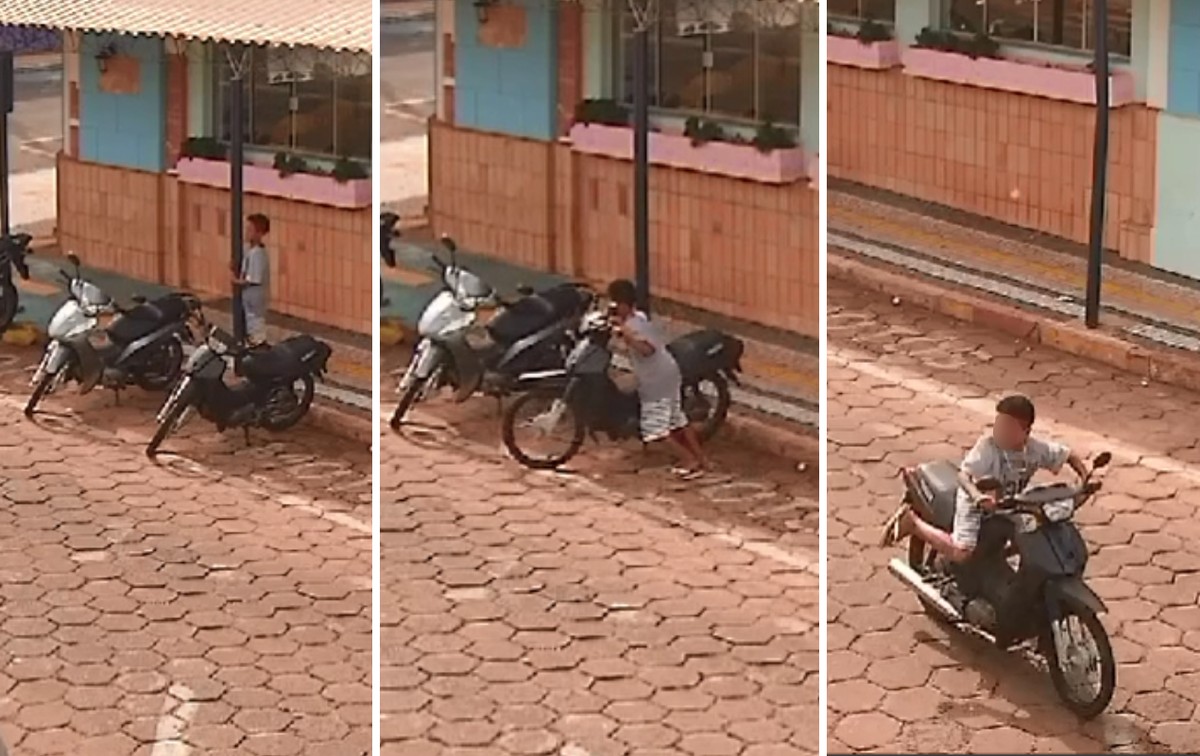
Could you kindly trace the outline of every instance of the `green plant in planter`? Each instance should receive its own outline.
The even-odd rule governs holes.
[[[692,115],[685,121],[684,136],[690,139],[693,147],[697,147],[709,142],[720,141],[729,141],[729,136],[723,127],[718,123]]]
[[[333,167],[330,175],[339,183],[344,184],[350,181],[365,179],[369,178],[369,174],[365,166],[358,162],[345,157],[342,157],[337,160]]]
[[[189,137],[181,147],[181,156],[187,158],[210,160],[227,160],[227,147],[214,137]]]
[[[855,36],[859,42],[865,45],[889,41],[893,39],[893,34],[891,29],[885,25],[870,18],[866,18],[861,23]]]
[[[587,99],[578,103],[575,109],[573,121],[579,124],[595,124],[620,127],[630,125],[630,110],[623,104],[611,99],[602,98],[600,99]]]
[[[969,36],[963,36],[954,32],[926,27],[916,36],[916,47],[965,55],[973,59],[984,58],[998,59],[1002,57],[999,42],[982,32]]]
[[[759,125],[752,141],[753,146],[761,153],[768,154],[776,150],[791,149],[797,147],[798,143],[793,133],[789,130],[778,126],[770,122],[766,122]]]
[[[273,166],[278,172],[281,178],[285,178],[294,174],[311,172],[309,165],[302,157],[282,151],[276,154],[273,162]]]

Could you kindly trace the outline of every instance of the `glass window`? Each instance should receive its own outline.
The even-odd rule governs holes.
[[[650,75],[650,104],[660,108],[751,121],[770,121],[781,124],[798,124],[800,111],[802,6],[792,0],[759,0],[747,10],[745,4],[700,3],[687,0],[660,0],[658,21],[651,30]],[[616,80],[622,84],[617,96],[626,102],[632,102],[632,49],[634,21],[626,3],[618,3],[620,17]]]
[[[895,0],[828,0],[828,12],[830,16],[853,20],[872,20],[887,23],[895,23]]]
[[[289,50],[278,48],[255,48],[251,53],[246,88],[246,132],[248,145],[273,150],[287,150],[319,157],[347,157],[369,162],[371,156],[371,74],[369,60],[361,56],[311,50]],[[230,138],[228,92],[231,69],[224,50],[217,50],[215,63],[216,125],[219,138],[226,140]]]
[[[1042,44],[1082,51],[1094,49],[1093,0],[948,0],[946,25],[949,29],[973,33],[984,32],[997,39]],[[1132,0],[1108,0],[1108,48],[1112,54],[1128,57],[1131,53]]]

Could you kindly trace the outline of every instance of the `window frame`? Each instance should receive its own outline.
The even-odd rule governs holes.
[[[1070,65],[1085,65],[1094,59],[1094,47],[1075,47],[1032,40],[1026,40],[990,35],[999,44],[1003,52],[1016,51],[1031,55],[1041,62]],[[939,0],[937,27],[943,31],[966,37],[971,35],[972,31],[953,28],[949,18],[953,0]],[[1132,67],[1136,37],[1133,33],[1134,15],[1131,9],[1130,22],[1130,49],[1128,53],[1109,51],[1109,63],[1121,69]],[[983,9],[985,28],[988,22],[987,7],[991,0],[981,0],[979,3]],[[1095,0],[1080,0],[1090,6],[1094,6]],[[1090,35],[1090,26],[1086,27]]]
[[[661,106],[652,102],[649,106],[652,128],[663,128],[673,131],[681,131],[688,118],[695,117],[720,124],[731,132],[749,140],[767,120],[693,108]],[[631,104],[631,96],[625,95],[625,44],[624,25],[629,7],[621,0],[616,0],[610,12],[610,32],[608,40],[610,88],[609,96],[623,104]],[[774,121],[773,125],[791,132],[799,140],[803,119],[803,66],[804,22],[801,18],[796,31],[799,44],[797,58],[801,73],[797,94],[797,108],[793,121]],[[652,77],[650,93],[653,101],[660,90],[661,82],[660,68],[663,27],[660,17],[651,29],[650,50]],[[756,25],[753,36],[754,84],[754,108],[759,109],[761,91],[759,29]],[[710,81],[713,69],[705,66],[705,100],[711,100]],[[703,37],[704,54],[711,53],[711,31],[693,36]]]
[[[295,111],[289,111],[293,121],[289,129],[289,145],[260,144],[247,139],[244,150],[247,161],[256,164],[271,164],[278,153],[283,152],[300,157],[318,169],[329,171],[344,157],[371,172],[373,162],[370,156],[364,157],[333,154],[295,147]],[[229,141],[221,134],[229,82],[225,52],[220,42],[208,45],[210,53],[206,64],[209,85],[205,94],[208,102],[205,106],[209,111],[205,129],[220,143],[228,145]],[[245,87],[245,109],[250,126],[248,138],[254,133],[254,104],[258,88],[253,77],[256,65],[266,65],[264,57],[260,63],[254,59],[269,53],[272,47],[260,46],[248,50],[251,57],[249,86]],[[339,89],[345,76],[333,74],[330,80],[330,102],[337,103]],[[338,144],[339,126],[335,108],[332,120],[332,137],[334,145]],[[296,97],[297,82],[288,82],[288,98]],[[330,51],[320,50],[315,53],[322,56],[331,55]]]
[[[840,28],[844,28],[852,30],[856,30],[868,18],[860,13],[852,16],[833,12],[828,9],[827,14],[828,22],[836,25]],[[895,29],[895,19],[898,0],[891,0],[892,8],[892,17],[888,19],[870,19],[876,23],[891,29]],[[854,0],[861,9],[866,0]]]

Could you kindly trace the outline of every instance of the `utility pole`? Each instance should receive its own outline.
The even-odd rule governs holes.
[[[231,78],[229,85],[230,149],[230,195],[231,203],[230,218],[231,264],[234,277],[240,278],[243,264],[244,196],[245,89],[244,84],[248,69],[248,52],[242,45],[236,45],[230,54]],[[232,294],[232,317],[235,343],[242,344],[246,341],[246,325],[243,307],[243,288],[235,283]]]
[[[0,50],[0,203],[3,215],[0,225],[0,233],[3,239],[3,243],[7,244],[11,229],[11,203],[9,179],[9,116],[14,111],[15,99],[14,60],[12,50]]]
[[[653,17],[651,7],[657,0],[629,0],[631,9],[639,2],[646,2],[641,19],[634,10],[633,91],[634,221],[635,276],[640,308],[649,315],[650,310],[649,213],[649,156],[648,152],[649,130],[649,41],[651,21]]]
[[[1108,16],[1107,0],[1094,0],[1094,66],[1096,94],[1096,129],[1094,139],[1094,157],[1086,292],[1085,325],[1093,329],[1098,327],[1101,302],[1102,275],[1110,118],[1110,97],[1109,60],[1107,38]]]

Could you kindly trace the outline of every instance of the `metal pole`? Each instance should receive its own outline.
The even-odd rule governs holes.
[[[638,306],[648,314],[650,310],[649,237],[649,168],[648,144],[649,128],[648,106],[649,91],[649,13],[634,31],[633,79],[634,195],[634,234],[636,285],[639,299]],[[643,0],[650,4],[656,0]]]
[[[229,90],[230,136],[230,169],[231,173],[230,188],[231,201],[230,222],[231,254],[232,269],[235,277],[240,277],[243,263],[243,241],[244,218],[243,204],[244,130],[244,82],[247,71],[244,62],[245,49],[239,46],[233,50],[234,62]],[[242,304],[242,287],[234,285],[232,299],[234,339],[239,343],[244,343],[246,336],[245,315]]]
[[[0,234],[7,241],[11,230],[11,211],[9,176],[9,115],[13,110],[15,98],[15,88],[13,54],[11,50],[0,51],[0,115],[0,204],[3,216],[0,222]]]
[[[1094,20],[1095,24],[1094,45],[1094,66],[1096,93],[1096,130],[1094,140],[1094,156],[1092,194],[1085,316],[1085,325],[1089,328],[1096,328],[1099,324],[1104,243],[1104,230],[1110,113],[1109,100],[1109,61],[1107,39],[1107,25],[1108,17],[1107,0],[1094,0]]]

